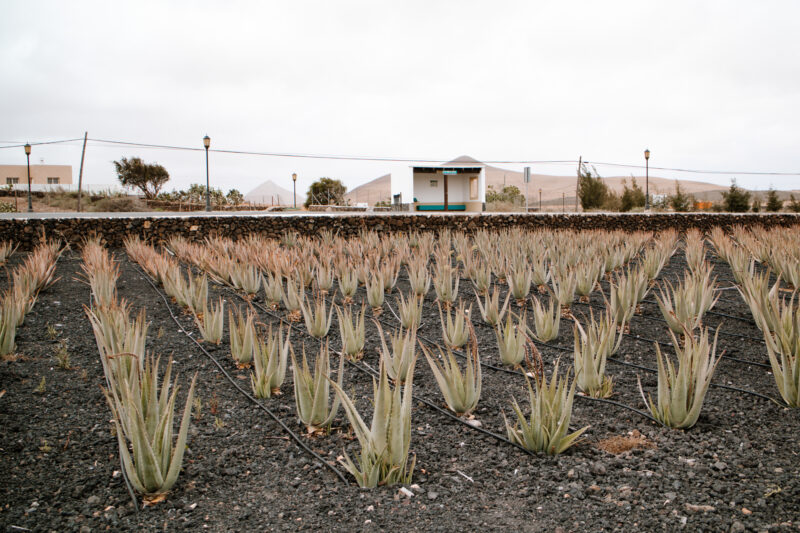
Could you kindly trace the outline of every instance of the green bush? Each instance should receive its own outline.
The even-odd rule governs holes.
[[[751,193],[740,188],[736,184],[736,180],[733,178],[729,191],[722,193],[723,199],[723,205],[724,211],[731,212],[747,212],[750,208],[750,203]]]
[[[679,182],[676,179],[675,186],[675,193],[668,196],[667,201],[671,208],[676,212],[688,212],[692,207],[694,203],[694,199],[692,196],[685,193],[680,186]]]
[[[632,183],[630,189],[628,186],[626,180],[623,180],[623,193],[620,199],[620,210],[626,212],[638,207],[644,207],[646,202],[645,193],[637,183],[635,177],[632,177]]]
[[[774,212],[781,211],[783,207],[783,201],[779,199],[777,192],[776,192],[771,186],[766,195],[767,201],[765,210],[769,212]]]

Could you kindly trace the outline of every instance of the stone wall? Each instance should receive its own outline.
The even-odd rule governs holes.
[[[47,215],[40,218],[26,218],[24,214],[4,215],[0,219],[0,239],[18,242],[23,250],[38,242],[40,233],[61,238],[72,244],[80,243],[86,236],[99,235],[110,247],[122,246],[125,235],[134,235],[159,241],[177,233],[196,241],[212,235],[240,238],[255,232],[271,237],[278,237],[288,230],[311,236],[324,229],[346,236],[356,235],[360,230],[373,230],[381,232],[435,231],[445,228],[468,231],[514,227],[561,229],[600,229],[634,231],[638,230],[655,231],[672,228],[684,231],[690,228],[698,228],[705,231],[716,226],[728,228],[741,224],[748,226],[788,226],[800,223],[800,215],[784,213],[778,214],[709,214],[703,213],[681,214],[478,214],[351,214],[298,215],[280,215],[258,214],[223,215],[176,214],[170,215],[134,214],[110,217],[82,215],[63,216]]]

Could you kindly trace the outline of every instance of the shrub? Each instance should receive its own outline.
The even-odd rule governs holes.
[[[722,193],[723,199],[723,210],[729,212],[744,212],[748,211],[750,204],[751,193],[740,188],[736,185],[736,181],[734,178],[728,191]]]
[[[681,187],[679,182],[676,179],[675,186],[675,192],[667,197],[667,202],[674,212],[688,212],[693,207],[694,201],[693,196],[686,194]]]

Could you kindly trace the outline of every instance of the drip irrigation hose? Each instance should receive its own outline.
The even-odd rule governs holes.
[[[300,448],[307,452],[329,469],[344,483],[348,483],[347,479],[342,473],[304,443],[299,435],[294,432],[268,408],[252,396],[237,383],[235,381],[215,357],[210,354],[183,326],[174,314],[167,299],[144,271],[137,265],[138,268],[152,288],[162,299],[173,320],[179,327],[187,337],[191,339],[195,344],[214,364],[234,387],[252,403],[265,412],[297,443]]]

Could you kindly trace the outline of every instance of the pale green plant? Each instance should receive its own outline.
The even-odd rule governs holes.
[[[328,312],[326,305],[326,300],[323,298],[317,298],[313,305],[309,302],[301,302],[301,310],[303,315],[306,328],[309,334],[318,339],[324,338],[328,334],[332,320],[334,309],[333,305]]]
[[[561,317],[560,309],[555,305],[555,301],[551,298],[546,309],[538,298],[532,297],[532,304],[534,328],[532,334],[537,341],[545,343],[558,337]]]
[[[219,298],[217,305],[204,303],[201,314],[195,316],[195,322],[199,330],[204,341],[219,345],[222,339],[224,330],[224,304],[222,298]]]
[[[187,289],[188,299],[187,306],[192,313],[196,315],[204,310],[206,306],[208,297],[208,279],[205,274],[201,276],[189,276]]]
[[[262,279],[262,284],[265,296],[265,302],[267,306],[273,310],[276,310],[280,305],[283,295],[283,291],[280,276],[270,272],[268,272]]]
[[[406,329],[412,329],[416,331],[420,325],[424,303],[424,298],[415,294],[409,294],[407,300],[401,292],[396,300],[398,311],[398,315],[402,326]]]
[[[293,348],[290,347],[294,385],[295,402],[298,416],[302,423],[306,425],[309,435],[329,428],[339,409],[340,399],[337,394],[330,404],[330,356],[327,341],[320,349],[315,361],[314,374],[311,373],[303,346],[302,367],[298,365]],[[337,378],[337,384],[341,389],[343,381],[344,357],[340,356]]]
[[[384,295],[384,284],[383,273],[378,272],[368,276],[365,285],[368,303],[375,315],[379,315],[383,311]]]
[[[427,267],[427,261],[423,258],[411,261],[406,265],[406,269],[409,279],[409,283],[412,291],[415,295],[424,297],[429,292],[431,281],[431,277]]]
[[[678,361],[678,369],[673,365],[672,361],[662,355],[659,345],[655,344],[658,363],[658,384],[657,401],[653,402],[650,397],[646,398],[639,381],[640,392],[654,418],[664,425],[672,428],[685,429],[692,427],[697,421],[716,366],[721,358],[715,357],[719,328],[714,337],[713,345],[709,344],[708,329],[703,329],[697,337],[685,331],[684,346],[680,345],[674,333],[670,332]]]
[[[358,278],[356,272],[349,270],[339,271],[338,282],[339,290],[342,295],[344,304],[348,304],[351,303],[358,287]]]
[[[770,280],[771,272],[767,270],[756,272],[754,263],[751,261],[748,274],[742,274],[742,281],[738,289],[743,299],[748,305],[758,327],[762,329],[762,324],[766,323],[770,332],[776,330],[778,321],[773,304],[774,300],[780,289],[780,277],[770,289]]]
[[[525,301],[530,291],[532,280],[532,273],[530,268],[526,267],[518,267],[510,269],[506,275],[510,293],[516,301],[517,305],[521,307],[525,305]]]
[[[260,270],[255,265],[234,262],[233,267],[230,272],[230,278],[232,286],[238,290],[244,291],[249,298],[257,294],[262,284],[262,278]]]
[[[332,384],[339,398],[360,445],[360,450],[356,464],[345,451],[343,465],[362,488],[373,488],[379,485],[393,485],[399,483],[411,483],[416,457],[409,462],[413,377],[414,364],[412,363],[404,380],[405,386],[390,388],[387,371],[381,363],[378,381],[373,383],[374,405],[371,427],[368,427],[357,410],[354,403],[338,384]]]
[[[230,348],[232,357],[239,368],[247,367],[251,364],[254,354],[256,339],[256,334],[254,322],[255,317],[254,313],[249,309],[245,314],[237,307],[232,307],[229,311],[228,315]]]
[[[579,295],[582,302],[588,302],[590,294],[593,292],[603,272],[603,265],[601,261],[588,259],[578,264],[577,264],[574,270],[575,286],[575,292]]]
[[[482,318],[484,322],[493,327],[501,322],[508,308],[510,294],[508,294],[502,307],[500,307],[499,300],[499,289],[495,285],[490,296],[487,290],[483,304],[478,293],[476,293],[477,304]]]
[[[524,315],[518,319],[517,324],[512,323],[511,312],[506,317],[505,325],[496,325],[495,331],[499,352],[501,362],[507,366],[516,367],[520,366],[525,359],[528,351],[528,345],[530,341],[527,334],[526,320]]]
[[[692,274],[686,271],[683,282],[674,285],[667,280],[663,286],[670,288],[665,292],[662,288],[656,296],[657,303],[670,329],[677,334],[681,334],[685,331],[692,331],[701,326],[703,317],[707,311],[713,308],[720,296],[714,297],[716,282],[710,279],[710,270],[703,273],[696,272]]]
[[[127,478],[136,491],[143,494],[146,502],[154,503],[161,500],[174,485],[181,470],[191,416],[191,410],[197,375],[192,378],[177,436],[173,438],[174,411],[179,385],[170,383],[172,359],[168,361],[159,392],[159,362],[149,357],[143,366],[133,362],[129,367],[137,369],[128,376],[115,376],[104,393],[113,415],[121,460]],[[130,354],[120,354],[114,357],[138,357]]]
[[[325,295],[329,293],[332,288],[334,279],[333,278],[333,272],[329,264],[319,261],[317,264],[315,272],[315,279],[317,288],[321,295]]]
[[[551,275],[551,283],[553,290],[553,296],[561,308],[566,310],[570,309],[576,291],[577,279],[572,269],[566,269]]]
[[[23,325],[26,315],[31,311],[35,304],[37,298],[35,294],[32,296],[23,288],[15,285],[10,290],[6,290],[3,296],[4,305],[14,309],[12,313],[16,318],[16,327],[18,328]]]
[[[382,328],[376,320],[375,322],[381,341],[381,348],[380,355],[382,364],[384,365],[389,376],[396,383],[402,384],[408,373],[409,368],[416,360],[416,330],[407,329],[404,334],[402,328],[395,331],[390,337],[391,351],[387,346]]]
[[[91,323],[107,382],[112,383],[127,375],[125,379],[129,379],[134,370],[132,363],[142,364],[145,358],[145,345],[148,326],[145,315],[145,308],[141,309],[135,320],[131,321],[129,317],[129,306],[124,300],[118,304],[107,308],[89,308],[84,306],[85,311]],[[116,358],[112,357],[122,353],[132,354],[136,357]]]
[[[482,372],[478,352],[477,341],[473,332],[471,336],[470,349],[467,355],[463,374],[451,349],[446,346],[446,356],[439,347],[438,352],[442,361],[441,365],[428,349],[422,343],[420,345],[424,353],[448,408],[458,416],[469,416],[477,406],[481,395],[482,381]]]
[[[469,277],[478,295],[485,296],[488,292],[489,287],[491,283],[492,273],[491,267],[487,261],[480,261],[474,267]]]
[[[15,306],[7,294],[0,302],[0,358],[4,358],[12,354],[16,349],[15,341],[18,318],[17,313],[19,312],[17,306]]]
[[[352,360],[360,360],[363,356],[363,351],[365,343],[365,307],[362,305],[360,313],[353,313],[349,306],[343,310],[337,306],[336,310],[342,346],[342,353]]]
[[[292,322],[298,322],[303,315],[302,310],[305,298],[305,294],[301,286],[296,283],[293,278],[288,278],[286,281],[286,288],[282,295],[283,304],[288,314],[288,320]]]
[[[438,306],[442,330],[443,339],[447,347],[454,349],[458,349],[465,345],[469,339],[471,326],[470,317],[471,308],[465,310],[463,302],[461,302],[456,310],[451,314],[450,310],[445,310],[443,315],[441,305]]]
[[[399,275],[400,264],[399,260],[395,255],[390,258],[384,258],[384,260],[380,266],[380,272],[383,284],[384,292],[388,294],[393,290]]]
[[[251,375],[251,387],[256,398],[269,398],[274,394],[280,394],[280,387],[284,383],[290,345],[290,335],[291,329],[287,327],[286,338],[284,342],[282,330],[279,325],[275,334],[274,334],[270,325],[265,339],[257,338],[254,347],[254,371]]]
[[[575,380],[579,389],[588,395],[597,398],[609,398],[613,391],[613,380],[604,374],[608,356],[616,351],[622,338],[621,334],[617,336],[613,322],[607,314],[601,314],[600,319],[596,322],[592,312],[588,320],[586,330],[576,319],[574,329],[574,358]]]
[[[685,256],[687,264],[691,272],[696,273],[707,269],[705,244],[704,237],[701,231],[695,228],[692,228],[686,231],[685,240]]]
[[[102,249],[97,253],[101,253],[106,256],[105,260],[98,261],[99,264],[92,264],[85,262],[80,266],[84,272],[85,277],[89,284],[91,289],[93,301],[96,307],[108,307],[114,304],[117,300],[117,293],[116,286],[119,275],[119,265],[111,261],[107,256],[107,252]]]
[[[772,311],[774,315],[775,326],[771,327],[765,315],[759,314],[756,318],[761,324],[765,339],[769,360],[777,386],[782,397],[789,407],[800,407],[800,313],[796,306],[796,292],[789,299],[779,299],[776,293],[770,298]]]
[[[452,305],[458,293],[458,289],[460,278],[449,264],[443,263],[437,266],[433,281],[434,289],[438,300],[443,307],[448,311]]]
[[[167,295],[173,298],[176,303],[182,307],[189,307],[190,296],[187,283],[178,264],[173,262],[166,262],[160,274],[162,284]]]
[[[4,265],[17,249],[20,244],[14,244],[10,241],[2,241],[0,244],[0,266]]]
[[[526,375],[530,409],[530,414],[527,418],[514,398],[512,408],[516,416],[516,422],[512,425],[503,413],[508,437],[512,442],[530,451],[541,452],[552,455],[562,453],[578,442],[581,436],[590,426],[587,426],[568,434],[575,391],[575,382],[569,383],[569,370],[563,378],[558,377],[558,362],[556,362],[549,384],[545,377],[535,379],[533,388]]]

